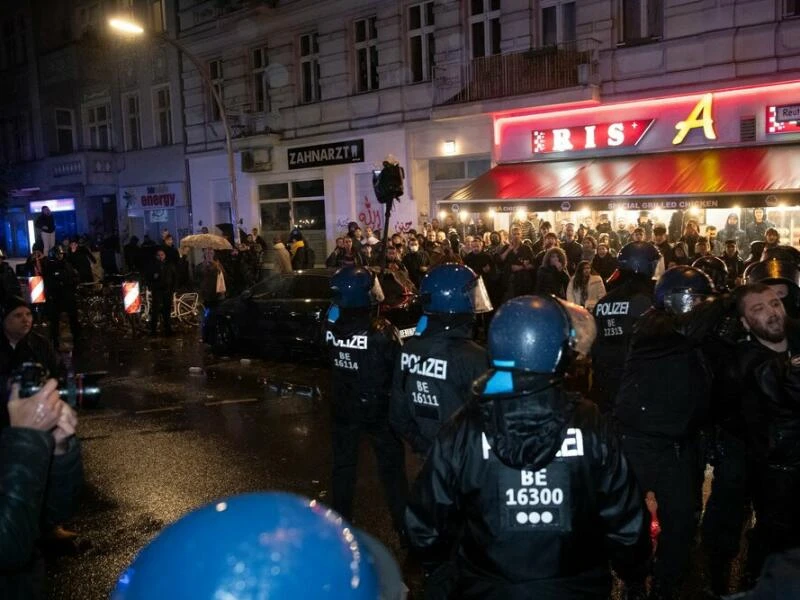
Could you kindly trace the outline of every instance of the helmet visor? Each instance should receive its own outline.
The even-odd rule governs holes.
[[[685,289],[681,290],[676,290],[669,294],[665,295],[664,300],[664,306],[668,312],[675,314],[687,314],[697,305],[704,301],[705,295],[697,293],[690,289]]]
[[[385,299],[385,295],[378,276],[372,276],[372,286],[370,290],[370,295],[376,303],[382,303]]]
[[[465,291],[468,295],[475,314],[485,313],[493,310],[493,307],[489,298],[488,292],[483,281],[482,277],[476,277],[474,281],[470,283]]]
[[[596,336],[596,326],[594,318],[586,309],[578,305],[559,299],[557,299],[566,313],[570,322],[570,348],[577,353],[581,358],[588,355]]]

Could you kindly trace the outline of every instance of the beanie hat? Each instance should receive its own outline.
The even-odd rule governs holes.
[[[7,296],[0,305],[0,319],[4,320],[6,316],[18,308],[23,306],[30,308],[28,303],[22,296]]]

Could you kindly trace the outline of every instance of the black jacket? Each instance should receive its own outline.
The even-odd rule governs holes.
[[[176,287],[176,282],[177,278],[175,266],[166,260],[163,263],[156,258],[151,264],[148,274],[148,285],[152,293],[158,293],[167,294],[170,298]]]
[[[0,264],[0,304],[6,298],[23,295],[19,282],[15,273],[11,266],[4,262]]]
[[[727,279],[728,285],[731,290],[735,285],[735,280],[743,275],[745,268],[744,262],[737,252],[731,257],[724,253],[720,255],[721,260],[725,263],[728,271]]]
[[[5,427],[0,434],[0,530],[0,598],[7,600],[39,600],[45,597],[43,564],[35,546],[40,534],[40,527],[49,528],[68,520],[83,480],[83,475],[79,444],[74,437],[66,454],[53,458],[53,439],[50,434],[30,429]]]
[[[424,249],[420,249],[415,252],[408,252],[404,255],[402,260],[408,272],[409,277],[415,286],[419,287],[422,278],[426,273],[430,267],[431,263],[428,253]]]
[[[81,283],[90,283],[94,281],[92,266],[96,261],[90,250],[85,246],[79,246],[74,252],[70,250],[66,255],[66,259],[78,273]]]
[[[583,246],[578,242],[574,240],[570,241],[566,241],[561,244],[561,247],[567,255],[567,268],[570,274],[573,275],[578,263],[583,259]]]
[[[372,319],[369,309],[339,309],[333,306],[323,328],[323,335],[332,368],[332,410],[334,419],[350,422],[377,422],[388,418],[391,393],[392,372],[401,346],[399,335],[395,327],[384,318]]]
[[[603,388],[611,401],[616,394],[622,377],[629,345],[636,320],[651,307],[653,295],[653,283],[650,279],[636,275],[623,275],[624,281],[599,300],[593,311],[597,327],[597,334],[592,349],[592,358],[594,378],[594,385]]]
[[[609,558],[623,579],[634,572],[649,554],[647,530],[649,522],[634,475],[607,424],[593,406],[565,392],[558,381],[541,380],[528,386],[531,391],[516,395],[476,397],[447,423],[435,442],[414,487],[405,518],[410,542],[430,570],[445,560],[451,547],[457,543],[458,598],[519,599],[607,597],[610,590]],[[475,383],[481,393],[486,377]]]
[[[706,418],[711,394],[712,375],[703,352],[703,343],[719,343],[712,335],[730,306],[729,298],[717,298],[706,302],[684,315],[673,315],[664,310],[653,308],[644,313],[635,324],[626,359],[624,371],[614,409],[614,415],[621,429],[625,433],[663,438],[679,441],[693,435]]]
[[[445,323],[429,315],[425,331],[406,340],[395,366],[394,371],[390,422],[395,431],[408,441],[414,451],[420,453],[427,452],[444,422],[466,403],[470,396],[473,381],[486,371],[489,365],[486,350],[471,340],[472,320],[467,320],[448,329]]]
[[[562,299],[566,299],[566,292],[569,281],[569,274],[565,271],[559,270],[550,265],[543,265],[537,269],[535,277],[535,292],[538,294],[552,294]]]
[[[600,275],[604,282],[613,274],[617,267],[617,259],[609,252],[603,257],[596,255],[593,257],[591,265],[592,269]]]
[[[67,304],[74,304],[76,287],[79,281],[79,274],[74,268],[66,259],[49,259],[45,265],[44,284],[45,282],[45,293],[48,303],[55,301]]]

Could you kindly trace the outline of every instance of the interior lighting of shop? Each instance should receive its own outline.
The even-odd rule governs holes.
[[[551,119],[557,116],[573,116],[585,113],[592,115],[593,122],[598,122],[602,120],[601,115],[608,113],[617,113],[621,110],[636,108],[654,107],[663,109],[666,105],[675,104],[683,104],[694,100],[697,104],[709,91],[697,93],[660,97],[606,104],[596,101],[589,101],[589,105],[564,108],[564,105],[554,105],[539,107],[535,113],[522,114],[494,113],[493,131],[495,147],[501,145],[501,134],[503,126],[507,124],[539,120],[543,118]],[[764,94],[800,92],[800,81],[793,81],[774,84],[733,88],[726,88],[709,92],[717,99],[743,97]]]
[[[527,210],[525,209],[519,209],[515,211],[515,217],[516,219],[521,221],[527,219]]]
[[[438,214],[439,220],[441,221],[445,219],[447,215],[447,211],[443,210],[440,210]]]
[[[494,209],[490,209],[487,214],[489,218],[494,219],[496,215],[496,211]]]
[[[459,218],[462,223],[466,223],[469,218],[469,212],[465,210],[461,210],[459,213]]]
[[[456,144],[455,140],[448,140],[444,142],[444,154],[448,155],[452,155],[456,154]]]

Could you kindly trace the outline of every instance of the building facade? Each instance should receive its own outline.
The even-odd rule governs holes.
[[[157,236],[165,227],[174,234],[189,231],[189,215],[182,121],[180,64],[174,49],[152,37],[148,40],[119,39],[108,29],[107,20],[115,16],[133,17],[144,23],[153,35],[175,35],[175,6],[168,0],[74,0],[68,1],[40,0],[17,3],[17,8],[6,13],[13,16],[15,39],[24,39],[25,55],[13,68],[17,89],[5,88],[0,92],[3,118],[15,122],[3,143],[8,195],[2,243],[11,255],[26,256],[35,239],[34,223],[37,213],[47,204],[55,214],[58,239],[87,233],[92,238]],[[10,47],[6,37],[11,28],[5,20],[3,47]]]
[[[498,120],[510,115],[550,113],[549,129],[558,129],[553,111],[582,107],[585,112],[572,121],[581,126],[593,124],[592,110],[630,101],[685,96],[690,107],[706,92],[800,80],[800,10],[793,0],[686,3],[673,0],[488,0],[408,2],[233,1],[218,3],[183,0],[179,2],[180,40],[203,59],[233,118],[238,194],[235,211],[246,227],[259,225],[266,234],[285,233],[293,223],[305,228],[320,257],[352,220],[371,227],[382,225],[382,207],[376,206],[370,188],[371,173],[390,152],[406,167],[406,192],[390,228],[414,228],[441,215],[472,220],[488,215],[447,197],[504,159],[503,146],[495,135]],[[185,64],[187,143],[196,225],[230,219],[231,203],[221,126],[207,90]],[[756,145],[779,141],[767,135],[767,107],[800,101],[795,89],[788,86],[728,114],[733,133],[724,137],[724,146]],[[539,210],[534,196],[504,203],[506,211]],[[559,220],[576,218],[567,210],[542,210],[542,217]],[[327,149],[339,152],[351,146],[355,153],[328,160]],[[541,159],[531,151],[512,157],[515,162]],[[796,141],[789,123],[779,142]],[[651,151],[676,150],[668,144]],[[697,145],[692,131],[687,147]],[[645,152],[634,146],[625,152]]]

